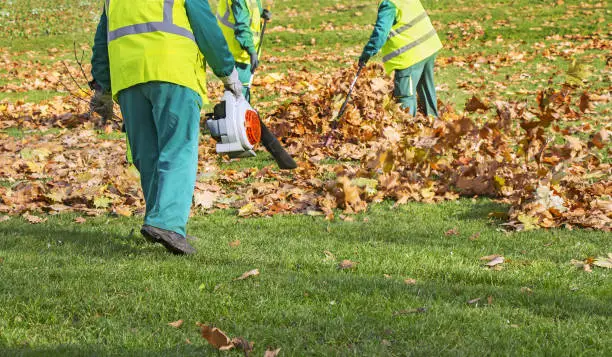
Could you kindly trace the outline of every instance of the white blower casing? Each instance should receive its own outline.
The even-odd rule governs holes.
[[[258,114],[246,100],[243,96],[238,97],[226,90],[223,96],[221,102],[214,107],[214,112],[207,114],[206,124],[212,137],[217,141],[216,148],[216,152],[222,155],[226,154],[231,158],[253,157],[256,156],[253,147],[261,140],[261,128]]]

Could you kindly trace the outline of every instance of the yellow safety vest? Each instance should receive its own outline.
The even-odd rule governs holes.
[[[235,18],[233,13],[231,10],[232,0],[219,0],[217,10],[217,18],[219,25],[226,40],[230,51],[234,57],[235,61],[240,63],[249,64],[250,62],[250,54],[244,49],[243,49],[237,40],[234,33],[235,25]],[[251,18],[250,27],[253,37],[254,46],[257,49],[259,45],[261,36],[261,15],[257,0],[245,0]]]
[[[389,0],[396,6],[396,19],[388,38],[381,52],[385,69],[389,73],[397,69],[405,69],[429,57],[434,54],[442,48],[442,44],[425,10],[419,0]]]
[[[108,21],[108,44],[112,93],[115,98],[120,91],[138,84],[154,81],[168,82],[187,87],[199,93],[205,103],[207,102],[206,91],[206,77],[204,57],[198,47],[186,13],[185,0],[105,0],[105,4]]]

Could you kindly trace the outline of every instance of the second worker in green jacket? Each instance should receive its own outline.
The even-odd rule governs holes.
[[[259,65],[259,52],[261,38],[262,18],[265,18],[269,12],[263,8],[260,0],[219,0],[217,10],[217,20],[220,27],[227,42],[230,51],[234,57],[239,75],[244,87],[243,92],[248,102],[250,101],[249,88],[251,80],[251,76]]]
[[[443,46],[425,10],[419,0],[382,0],[379,5],[377,19],[373,32],[359,59],[359,65],[364,66],[370,58],[382,50],[383,61],[385,69],[388,73],[395,71],[394,84],[394,95],[403,108],[408,108],[412,115],[416,115],[418,103],[426,115],[438,116],[437,102],[434,79],[434,66],[436,55]]]

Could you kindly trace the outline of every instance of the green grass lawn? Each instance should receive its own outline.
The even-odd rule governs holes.
[[[242,336],[255,343],[257,356],[268,346],[281,347],[284,356],[461,355],[605,355],[612,350],[612,331],[609,327],[612,310],[612,289],[609,272],[598,268],[590,274],[572,267],[569,262],[612,250],[608,234],[594,232],[558,230],[505,234],[486,215],[503,207],[488,201],[461,200],[437,205],[410,204],[396,209],[390,204],[380,204],[351,222],[325,222],[321,217],[293,216],[241,220],[228,211],[193,218],[188,230],[201,239],[194,244],[199,254],[189,258],[171,256],[160,246],[151,245],[138,235],[140,219],[97,217],[82,225],[73,224],[74,215],[62,215],[40,225],[31,225],[18,218],[0,224],[0,338],[1,354],[53,356],[74,355],[166,355],[195,356],[216,354],[199,335],[195,321],[212,323],[232,336]],[[485,268],[479,257],[499,253],[508,260],[499,272]],[[258,267],[261,275],[242,281],[232,281],[243,273]],[[339,270],[338,263],[346,258],[358,264],[353,269]],[[181,318],[186,321],[179,330],[166,324]],[[413,286],[403,282],[409,278],[417,280]],[[450,228],[459,232],[455,235],[445,235]],[[228,244],[240,239],[240,245],[233,247]],[[409,313],[422,307],[421,313]]]
[[[195,322],[211,323],[232,336],[242,336],[255,343],[255,356],[262,356],[267,346],[281,348],[281,356],[607,356],[612,355],[612,278],[608,269],[594,268],[591,274],[569,264],[572,259],[582,260],[612,252],[610,233],[582,230],[541,230],[509,234],[502,231],[501,221],[488,218],[490,212],[507,211],[507,207],[485,199],[466,199],[434,205],[412,203],[395,209],[390,202],[374,205],[351,222],[304,216],[241,219],[231,210],[205,215],[197,212],[189,224],[189,233],[198,236],[196,256],[184,258],[170,255],[160,246],[149,245],[138,233],[142,217],[97,216],[77,225],[74,214],[57,215],[37,226],[17,217],[0,223],[0,356],[186,356],[219,355],[199,335]],[[612,85],[605,51],[573,51],[583,42],[554,36],[606,33],[610,11],[601,0],[530,1],[423,0],[446,46],[438,61],[454,57],[479,56],[489,58],[522,52],[528,60],[510,65],[472,67],[459,61],[436,69],[439,97],[460,109],[471,95],[533,101],[535,90],[546,88],[549,78],[559,84],[573,56],[593,66],[587,90],[603,92]],[[262,73],[306,68],[316,74],[354,64],[372,29],[377,1],[276,0],[273,9],[274,20],[267,35]],[[0,3],[0,53],[24,65],[23,72],[62,69],[61,59],[73,61],[73,41],[79,47],[91,44],[101,5],[101,1],[53,0],[13,0]],[[43,89],[17,93],[0,92],[0,99],[42,101],[60,93]],[[267,154],[254,159],[219,164],[222,169],[272,165]],[[501,270],[487,269],[479,257],[498,253],[506,258]],[[610,104],[584,117],[595,125],[603,124],[609,116]],[[265,113],[278,94],[254,91]],[[571,53],[545,58],[541,52],[548,47],[572,49]],[[0,68],[0,85],[20,83],[12,74]],[[31,135],[34,131],[8,127],[3,131],[15,137]],[[261,275],[241,281],[232,280],[255,267]],[[337,269],[343,259],[358,263],[351,269]],[[123,140],[122,134],[98,134],[108,140]],[[181,318],[186,322],[178,329],[166,325]],[[0,176],[0,186],[14,184]],[[416,284],[405,284],[406,279],[416,279]],[[480,87],[466,90],[464,83]],[[238,356],[238,351],[220,354]],[[458,234],[444,234],[454,228]]]

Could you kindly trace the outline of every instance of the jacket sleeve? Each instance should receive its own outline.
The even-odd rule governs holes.
[[[235,19],[235,23],[234,34],[240,46],[250,54],[255,53],[256,50],[254,46],[253,35],[250,28],[251,18],[247,5],[244,0],[234,0],[231,6],[231,10]]]
[[[380,5],[378,11],[377,20],[370,38],[363,51],[363,54],[369,58],[377,54],[382,48],[386,42],[396,18],[396,7],[390,1],[384,0]]]
[[[186,0],[185,3],[186,12],[198,46],[203,55],[217,77],[227,77],[232,73],[235,64],[234,59],[228,48],[227,43],[217,23],[216,18],[212,12],[209,4],[207,0]]]
[[[91,73],[95,82],[102,87],[103,91],[110,92],[111,88],[110,68],[109,61],[107,37],[107,17],[104,9],[97,27],[94,39],[94,44],[92,48],[92,56],[91,60],[92,66]]]

